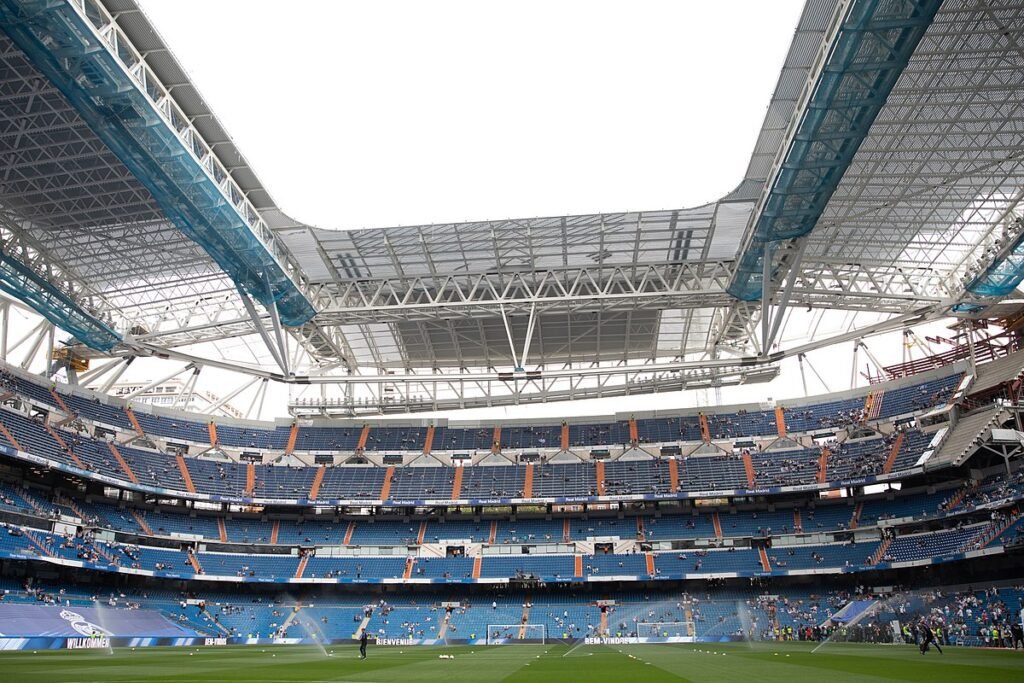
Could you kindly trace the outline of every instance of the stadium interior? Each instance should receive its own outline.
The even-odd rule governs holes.
[[[1024,296],[1024,121],[1018,113],[1024,96],[1024,2],[807,0],[744,179],[720,201],[689,209],[342,231],[303,226],[279,209],[134,0],[0,0],[0,284],[3,327],[0,343],[0,649],[212,644],[351,643],[365,632],[381,644],[640,643],[848,639],[892,643],[911,619],[930,619],[946,645],[1005,646],[1024,602]],[[630,397],[769,383],[798,363],[802,398],[631,411]],[[851,344],[871,370],[845,390],[808,392],[809,352]],[[450,410],[547,404],[619,396],[620,412],[579,417],[467,419]],[[884,334],[903,339],[903,362],[878,364],[866,341]],[[239,337],[257,348],[261,363],[238,360],[210,349]],[[262,405],[271,384],[290,388],[287,408],[268,420]],[[220,372],[244,379],[198,407],[194,400]],[[135,362],[156,368],[149,381],[118,383]],[[14,311],[31,311],[36,325],[19,333],[10,323]],[[917,338],[913,329],[941,324],[945,336]],[[61,613],[54,624],[29,610],[43,607]],[[242,395],[252,398],[249,411],[227,409]],[[142,400],[168,388],[169,401]]]

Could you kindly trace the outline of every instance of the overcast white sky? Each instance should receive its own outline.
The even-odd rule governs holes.
[[[714,2],[390,2],[142,0],[143,8],[280,205],[295,218],[321,227],[341,228],[694,206],[717,199],[739,184],[803,7],[803,0],[721,0]]]
[[[341,229],[466,220],[687,207],[715,200],[735,187],[743,175],[803,6],[803,0],[719,0],[715,2],[360,2],[233,0],[139,0],[142,7],[283,210],[300,220],[321,227]],[[783,378],[768,385],[724,391],[723,400],[734,402],[803,395],[795,362],[784,365]],[[833,389],[849,388],[850,346],[838,350],[817,352],[810,357]],[[620,401],[496,411],[509,416],[596,413],[624,409]],[[710,397],[693,393],[630,399],[630,410],[693,405]],[[899,360],[902,347],[896,341],[871,344],[883,362]],[[167,373],[166,365],[140,362],[131,369],[137,380]],[[286,391],[279,387],[263,416],[283,416]],[[242,379],[225,377],[222,394]]]

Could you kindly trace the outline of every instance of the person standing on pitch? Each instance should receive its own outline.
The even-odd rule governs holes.
[[[365,629],[361,632],[360,641],[360,659],[366,659],[366,650],[368,641],[368,637]]]
[[[942,650],[929,624],[922,622],[920,630],[922,640],[920,648],[922,656],[929,649],[929,645],[934,645],[940,654],[943,654]]]

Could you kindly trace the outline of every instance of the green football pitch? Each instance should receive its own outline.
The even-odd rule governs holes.
[[[831,683],[838,681],[945,681],[972,682],[1024,681],[1024,652],[946,648],[943,656],[933,650],[922,656],[914,647],[828,644],[813,654],[811,645],[801,643],[753,644],[636,645],[620,646],[511,645],[492,647],[370,647],[367,660],[359,660],[356,646],[329,646],[327,658],[317,648],[295,646],[121,649],[113,651],[53,651],[0,653],[0,680],[37,683],[58,682],[176,681],[244,681],[248,683],[337,681],[416,683],[438,681],[581,682],[729,681],[763,681]]]

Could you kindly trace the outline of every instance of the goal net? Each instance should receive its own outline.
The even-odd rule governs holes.
[[[546,644],[546,626],[542,624],[488,624],[487,628],[486,641],[487,645],[496,645],[525,642]]]
[[[695,634],[694,622],[690,621],[684,622],[640,622],[636,624],[637,637],[642,638],[693,638]]]

